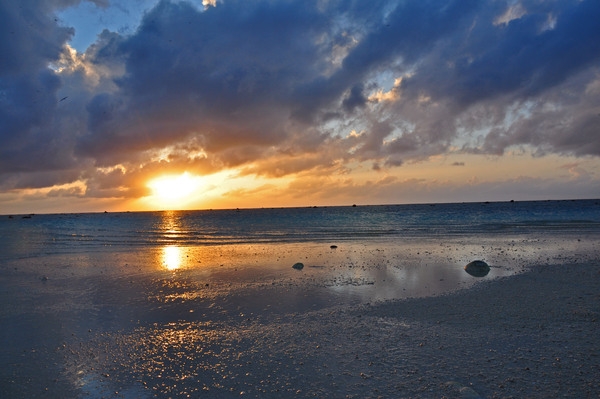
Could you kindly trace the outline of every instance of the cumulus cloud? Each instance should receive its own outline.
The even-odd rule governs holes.
[[[282,1],[203,1],[203,8],[186,1],[163,0],[145,14],[139,27],[130,35],[105,30],[84,53],[76,53],[68,44],[75,31],[59,24],[54,12],[79,3],[75,0],[48,0],[44,1],[0,2],[0,125],[0,188],[49,187],[83,180],[88,190],[68,189],[76,196],[134,197],[146,194],[145,179],[162,170],[210,173],[226,168],[238,168],[240,173],[278,177],[305,172],[345,174],[357,163],[366,163],[379,171],[441,154],[458,152],[502,155],[510,147],[524,146],[537,155],[553,153],[580,156],[600,156],[600,3],[593,0],[534,0],[481,2],[472,0],[401,2],[379,0],[368,2],[286,0]],[[107,7],[109,2],[96,0],[96,6]],[[379,182],[382,188],[393,183]]]

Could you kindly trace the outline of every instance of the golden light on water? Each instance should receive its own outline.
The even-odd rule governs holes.
[[[162,259],[163,266],[168,270],[176,270],[182,267],[182,252],[180,247],[176,246],[167,246],[163,248]]]
[[[184,252],[181,247],[176,244],[178,236],[181,234],[181,221],[179,212],[173,211],[166,211],[162,213],[161,223],[157,226],[162,230],[162,235],[166,242],[171,242],[171,244],[166,245],[162,248],[161,263],[164,268],[168,270],[175,270],[179,269],[183,266]]]

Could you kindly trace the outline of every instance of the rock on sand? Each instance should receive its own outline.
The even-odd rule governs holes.
[[[296,263],[291,267],[297,270],[302,270],[304,268],[304,264],[299,262],[297,263]]]
[[[489,265],[485,262],[480,260],[475,260],[466,265],[464,269],[467,273],[475,277],[483,277],[485,276],[489,273],[490,269]]]

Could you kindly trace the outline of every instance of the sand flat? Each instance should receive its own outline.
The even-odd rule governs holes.
[[[389,262],[389,274],[402,271],[396,285],[416,279],[401,266],[420,259],[419,268],[437,273],[441,270],[427,267],[434,260],[446,259],[450,268],[471,279],[459,266],[472,249],[458,242],[410,249],[375,246],[338,247],[333,255],[329,248],[281,246],[278,254],[268,247],[249,249],[222,248],[208,256],[189,249],[180,251],[180,267],[173,270],[168,263],[168,252],[162,248],[126,253],[79,254],[16,260],[2,265],[2,339],[0,387],[3,397],[84,397],[152,398],[157,397],[313,397],[466,398],[471,397],[500,398],[595,397],[600,390],[600,341],[598,334],[600,307],[600,259],[595,240],[573,240],[562,242],[537,242],[525,253],[521,244],[509,254],[507,242],[481,250],[494,269],[516,258],[513,272],[465,285],[456,279],[453,289],[444,289],[449,275],[423,277],[417,285],[440,283],[433,297],[426,292],[385,300],[359,295],[379,286],[380,279],[391,277],[380,270]],[[301,252],[307,257],[302,273],[290,268]],[[271,271],[263,271],[270,258],[276,261]],[[210,270],[197,267],[198,263],[215,263]]]

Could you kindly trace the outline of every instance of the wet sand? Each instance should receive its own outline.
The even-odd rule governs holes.
[[[506,242],[474,246],[461,242],[415,246],[341,245],[332,252],[328,245],[271,247],[166,250],[162,248],[135,252],[67,255],[4,262],[0,276],[2,308],[0,396],[8,398],[33,397],[59,398],[68,397],[166,398],[171,397],[281,397],[498,398],[597,397],[600,387],[600,340],[598,332],[600,312],[600,260],[596,240]],[[460,267],[476,256],[492,264],[491,276],[475,280]],[[290,267],[298,260],[306,264],[301,272]]]

